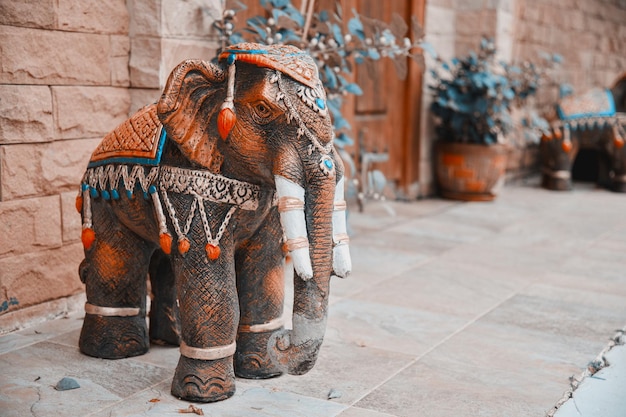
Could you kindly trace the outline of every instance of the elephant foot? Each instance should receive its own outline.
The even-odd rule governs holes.
[[[571,178],[562,178],[556,177],[546,174],[542,175],[542,187],[550,190],[561,191],[569,191],[573,189]]]
[[[235,373],[238,377],[250,379],[266,379],[276,377],[282,375],[282,371],[271,361],[268,351],[268,341],[273,332],[271,331],[258,333],[254,332],[240,332],[237,341],[237,349],[234,358]]]
[[[622,193],[626,193],[626,182],[620,181],[613,181],[611,188],[612,191]]]
[[[215,360],[201,360],[188,358],[181,355],[175,373],[172,384],[171,393],[176,397],[187,401],[198,402],[214,402],[224,400],[231,397],[235,392],[235,381],[232,356]]]
[[[108,359],[118,359],[145,354],[149,348],[148,330],[145,318],[141,315],[124,317],[114,316],[105,316],[86,314],[79,339],[79,347],[81,352],[89,356]]]

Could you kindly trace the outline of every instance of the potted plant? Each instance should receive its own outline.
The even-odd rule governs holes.
[[[496,50],[493,40],[482,39],[478,53],[470,52],[467,56],[452,59],[449,63],[436,57],[436,66],[431,72],[435,82],[429,86],[433,94],[430,110],[434,117],[436,134],[435,159],[436,178],[443,197],[468,201],[492,201],[503,183],[507,160],[507,148],[505,142],[514,125],[511,115],[512,107],[522,105],[528,97],[535,94],[539,82],[540,74],[533,64],[527,63],[521,66],[514,66],[495,60]]]

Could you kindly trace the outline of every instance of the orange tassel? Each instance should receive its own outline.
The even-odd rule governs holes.
[[[213,261],[219,258],[221,251],[219,247],[208,243],[205,247],[207,254],[208,259],[212,260]]]
[[[95,240],[95,233],[93,229],[89,228],[86,228],[82,230],[82,232],[81,239],[85,250],[89,250],[92,246]]]
[[[81,213],[83,204],[83,200],[82,195],[77,195],[75,203],[76,211],[77,209],[78,213]]]
[[[572,148],[572,143],[569,141],[563,141],[562,144],[562,149],[567,153],[569,153]]]
[[[222,139],[226,140],[236,121],[236,116],[233,110],[228,107],[224,107],[220,112],[218,116],[218,131]]]
[[[190,244],[188,239],[183,239],[179,241],[178,246],[179,253],[185,255],[183,254],[187,253],[190,248]]]
[[[169,255],[171,252],[172,238],[170,234],[166,233],[161,233],[159,237],[159,240],[160,246],[164,253]]]

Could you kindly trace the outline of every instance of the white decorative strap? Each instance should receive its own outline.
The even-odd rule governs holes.
[[[137,316],[140,312],[140,308],[124,307],[107,307],[97,306],[89,303],[85,303],[85,312],[88,314],[103,316],[108,317],[124,317]]]
[[[334,204],[334,211],[346,211],[347,209],[347,204],[345,200],[341,200],[339,201],[335,201]]]
[[[284,325],[282,317],[280,318],[274,319],[266,323],[261,324],[247,325],[239,325],[239,332],[259,333],[272,331],[279,329]]]
[[[234,342],[228,345],[205,348],[191,347],[181,341],[180,348],[180,354],[188,358],[200,360],[215,360],[225,358],[233,355],[236,350],[236,343]]]
[[[295,197],[283,196],[278,199],[278,211],[282,213],[287,211],[294,210],[300,210],[300,211],[304,210],[304,201]]]
[[[551,177],[561,179],[570,179],[571,177],[571,172],[567,170],[558,170],[554,171],[547,168],[545,168],[544,170],[543,168],[543,173]]]
[[[349,235],[346,233],[342,233],[338,234],[333,235],[333,241],[335,246],[342,245],[347,245],[349,242]]]

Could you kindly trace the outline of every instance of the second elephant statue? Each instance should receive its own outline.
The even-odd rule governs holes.
[[[80,350],[90,356],[114,359],[144,354],[151,340],[180,345],[180,357],[172,383],[172,394],[185,400],[207,402],[228,398],[235,392],[235,375],[247,378],[269,378],[285,372],[302,375],[314,366],[326,330],[330,275],[346,277],[351,269],[345,213],[343,166],[333,146],[334,135],[324,92],[313,58],[291,46],[268,46],[246,43],[231,47],[220,54],[218,64],[196,60],[184,61],[172,71],[158,103],[145,107],[105,137],[92,155],[76,203],[82,215],[85,256],[79,271],[87,293],[86,314],[79,342]],[[282,322],[284,290],[283,263],[288,252],[295,268],[294,287],[293,329],[284,329]],[[149,331],[146,321],[147,274],[150,278],[152,296]]]

